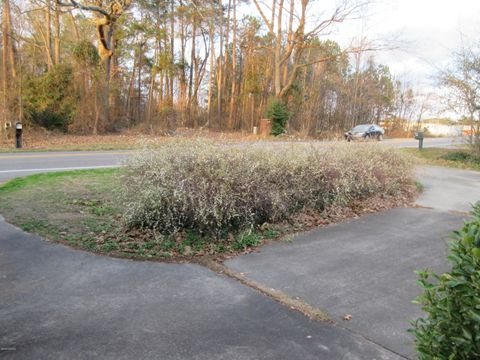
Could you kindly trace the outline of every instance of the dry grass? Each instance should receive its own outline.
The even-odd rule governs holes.
[[[173,132],[147,134],[134,131],[126,131],[116,134],[92,135],[75,135],[39,130],[26,130],[23,139],[23,149],[20,151],[59,151],[64,150],[68,151],[81,150],[107,150],[140,149],[146,141],[151,145],[178,138],[189,139],[202,139],[213,140],[225,143],[236,142],[246,142],[257,141],[262,139],[288,141],[300,140],[303,138],[296,136],[285,136],[277,138],[255,136],[249,133],[243,132],[220,132],[207,129],[184,129],[180,128]],[[9,139],[0,138],[0,152],[7,152],[16,151],[13,134],[10,134]]]
[[[39,151],[44,150],[48,151],[57,150],[106,150],[129,149],[138,148],[145,137],[151,141],[161,141],[162,137],[148,136],[144,137],[134,134],[99,135],[95,136],[68,135],[64,134],[52,133],[27,132],[24,136],[22,150],[27,151]],[[15,151],[14,144],[14,139],[9,141],[0,141],[0,151]]]

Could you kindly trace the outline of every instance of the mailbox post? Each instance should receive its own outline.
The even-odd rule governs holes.
[[[17,122],[15,127],[16,143],[16,148],[22,148],[22,135],[23,127],[22,123],[18,122]]]
[[[419,141],[418,145],[418,149],[420,150],[424,149],[423,148],[424,132],[419,131],[414,133],[414,138]]]

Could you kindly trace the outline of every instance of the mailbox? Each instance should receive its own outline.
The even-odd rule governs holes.
[[[22,148],[22,138],[23,126],[21,122],[17,122],[15,125],[16,144],[16,148]]]
[[[418,145],[418,149],[421,150],[423,149],[424,133],[425,132],[418,131],[414,133],[414,138],[419,141]]]

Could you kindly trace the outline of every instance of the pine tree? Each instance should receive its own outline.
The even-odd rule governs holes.
[[[290,117],[290,113],[288,111],[286,107],[282,102],[278,100],[274,100],[271,104],[268,110],[267,115],[272,121],[272,128],[271,135],[277,136],[285,133],[285,128],[288,121]]]

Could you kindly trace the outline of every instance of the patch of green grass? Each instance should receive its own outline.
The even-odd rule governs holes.
[[[480,158],[474,156],[469,153],[468,150],[462,149],[434,148],[425,148],[421,150],[410,148],[406,149],[401,150],[414,156],[422,163],[433,165],[464,169],[479,170],[480,172]]]
[[[255,247],[259,245],[262,241],[262,237],[258,234],[254,232],[247,232],[239,234],[235,237],[235,241],[233,244],[233,249],[234,249],[238,251],[243,251],[248,249],[249,248]]]
[[[51,231],[51,226],[47,221],[43,219],[28,218],[26,219],[19,219],[18,225],[25,231],[28,232],[32,232],[32,231],[45,233]]]
[[[8,221],[28,232],[35,233],[53,240],[94,251],[98,251],[97,241],[100,236],[104,236],[107,231],[115,236],[116,218],[119,214],[112,189],[115,187],[118,169],[110,168],[106,169],[83,170],[38,174],[12,180],[0,186],[0,211]],[[106,245],[103,249],[110,252],[113,248]]]
[[[7,192],[21,189],[27,186],[33,186],[41,184],[43,186],[50,184],[56,181],[60,178],[69,177],[74,177],[81,176],[83,177],[91,175],[93,176],[112,175],[118,173],[119,169],[117,168],[106,168],[104,169],[78,170],[68,171],[64,171],[45,173],[36,174],[25,177],[19,177],[11,180],[1,185],[0,186],[0,194]]]
[[[115,214],[116,210],[113,206],[106,204],[100,200],[96,199],[75,199],[69,203],[76,206],[83,207],[90,213],[95,215],[102,216],[111,214]]]
[[[421,191],[422,193],[424,189],[424,185],[421,182],[417,181],[415,181],[415,185],[417,189],[417,190],[420,194]]]
[[[276,230],[272,229],[268,229],[264,231],[262,235],[266,238],[268,239],[272,239],[277,238],[280,234],[280,232]]]

